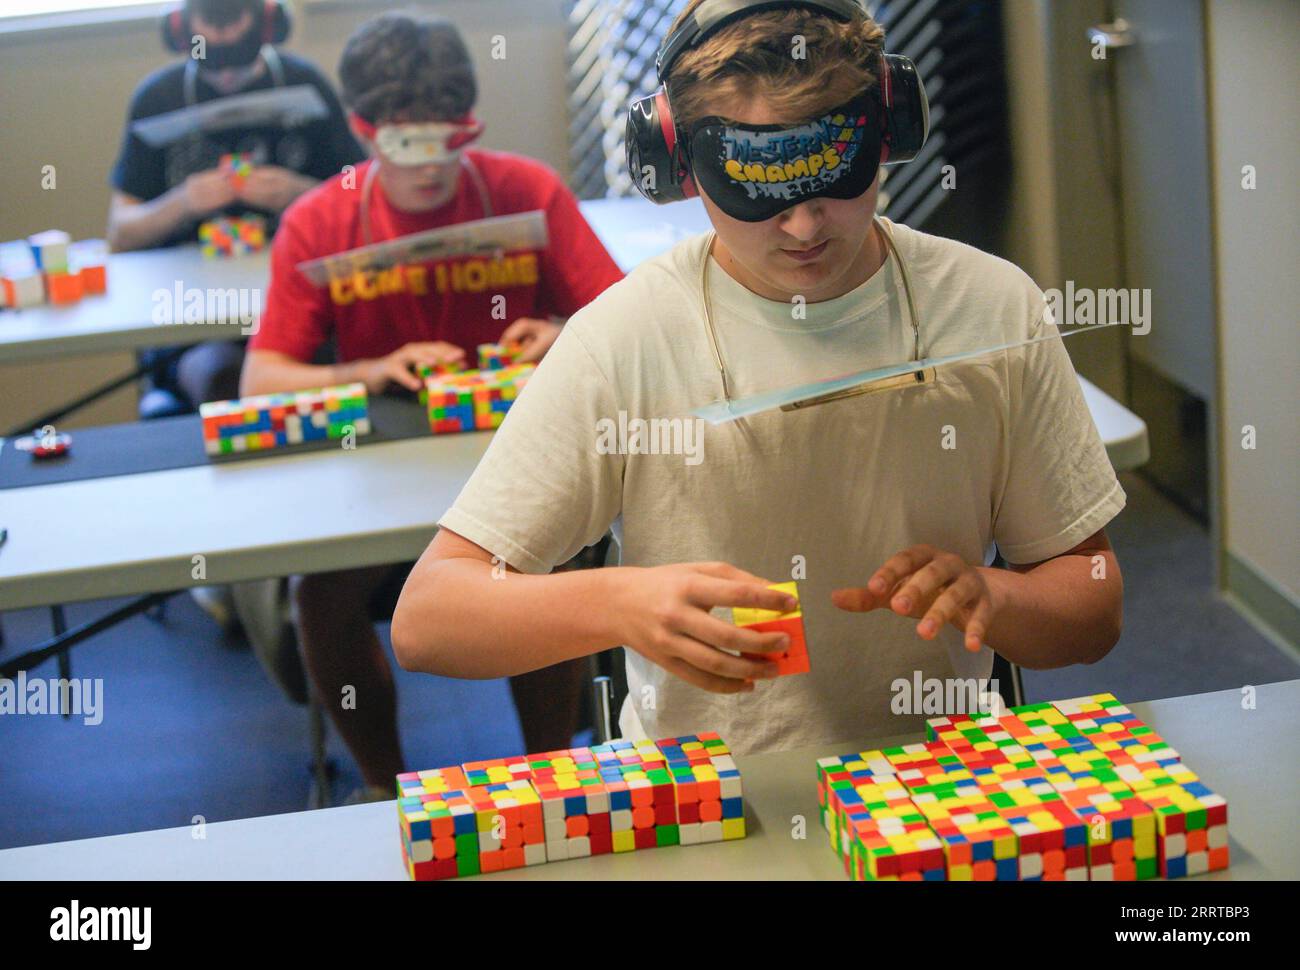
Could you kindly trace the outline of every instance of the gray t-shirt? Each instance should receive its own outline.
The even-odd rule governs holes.
[[[629,697],[620,721],[625,736],[659,738],[715,729],[740,753],[911,732],[923,716],[891,713],[892,683],[898,678],[988,677],[993,654],[965,652],[960,632],[947,626],[933,642],[916,636],[916,621],[883,610],[851,615],[831,605],[831,589],[861,584],[897,551],[924,541],[979,565],[991,562],[994,542],[1010,563],[1031,563],[1061,554],[1105,526],[1126,504],[1061,340],[1050,340],[939,369],[935,383],[867,394],[792,412],[775,411],[701,430],[701,440],[679,439],[685,454],[607,453],[639,419],[689,419],[689,410],[721,398],[723,386],[703,321],[702,286],[707,278],[719,346],[734,397],[910,359],[914,342],[895,257],[844,297],[800,308],[758,297],[731,278],[708,254],[712,234],[690,239],[641,266],[573,317],[513,407],[479,466],[440,523],[526,573],[545,573],[614,528],[624,566],[722,560],[776,582],[798,577],[812,672],[759,682],[753,693],[721,696],[700,690],[628,650]],[[886,221],[905,262],[918,308],[923,356],[938,356],[1054,332],[1042,293],[1020,268],[977,249]]]

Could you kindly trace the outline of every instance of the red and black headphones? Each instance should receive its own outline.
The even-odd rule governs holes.
[[[255,10],[256,30],[260,35],[260,45],[270,44],[277,45],[286,42],[291,28],[291,17],[285,4],[279,0],[265,0],[260,10]],[[162,17],[161,24],[162,41],[167,50],[177,53],[189,53],[193,41],[194,33],[189,12],[186,4],[182,4]]]
[[[683,53],[735,21],[762,11],[781,8],[804,8],[847,22],[868,14],[860,0],[705,0],[665,39],[655,59],[659,88],[652,94],[631,102],[626,129],[627,164],[633,183],[644,197],[659,205],[699,195],[691,173],[688,135],[674,121],[666,86],[673,64]],[[923,84],[914,64],[906,56],[882,53],[878,84],[871,91],[880,108],[881,138],[880,164],[901,163],[913,159],[925,144],[929,128],[929,107]]]

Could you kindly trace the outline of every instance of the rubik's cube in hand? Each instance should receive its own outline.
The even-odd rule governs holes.
[[[237,152],[223,155],[220,160],[219,167],[225,173],[237,190],[241,190],[252,170],[252,154],[248,152]]]
[[[802,614],[796,582],[774,583],[769,588],[789,594],[796,599],[795,610],[785,613],[770,610],[739,607],[733,608],[733,621],[736,626],[759,632],[785,632],[789,637],[789,643],[785,650],[778,654],[744,654],[753,659],[766,659],[776,663],[779,675],[804,673],[810,671]]]

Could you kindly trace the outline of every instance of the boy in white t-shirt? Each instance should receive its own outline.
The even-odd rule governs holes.
[[[923,356],[932,357],[1054,333],[1042,292],[1015,266],[973,248],[874,218],[880,157],[907,158],[924,140],[923,94],[908,61],[882,57],[883,32],[853,0],[738,5],[730,0],[694,0],[675,24],[659,60],[668,93],[637,103],[629,134],[642,191],[659,198],[699,192],[715,229],[643,265],[569,320],[407,582],[391,627],[397,658],[406,668],[468,678],[500,677],[626,644],[630,693],[620,718],[624,735],[655,738],[716,729],[740,752],[868,738],[912,730],[921,708],[895,704],[898,678],[989,677],[993,649],[1028,669],[1097,661],[1115,645],[1121,625],[1122,577],[1103,529],[1125,502],[1060,340],[1048,340],[936,370],[934,380],[704,428],[689,413],[709,403]],[[734,655],[780,651],[786,635],[734,628],[719,607],[788,608],[792,602],[767,584],[792,577],[798,583],[812,671],[776,679],[773,663]],[[656,419],[678,419],[685,432],[673,454],[650,453],[610,430]],[[612,526],[622,554],[618,568],[546,575]],[[858,118],[833,147],[816,138]],[[1010,567],[991,568],[995,545]],[[655,136],[678,145],[656,155]],[[809,170],[808,145],[822,160]]]

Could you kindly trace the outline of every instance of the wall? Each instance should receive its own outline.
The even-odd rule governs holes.
[[[1114,176],[1108,171],[1118,150],[1106,64],[1091,59],[1085,33],[1086,25],[1106,20],[1105,0],[1076,0],[1054,4],[1050,0],[1003,0],[1013,161],[1012,184],[1005,228],[1004,252],[1043,288],[1063,288],[1067,280],[1094,287],[1123,287],[1122,239]],[[1112,331],[1077,338],[1065,344],[1076,370],[1122,404],[1127,402],[1124,361],[1126,334]]]
[[[1237,605],[1284,640],[1300,648],[1300,383],[1300,326],[1300,277],[1295,270],[1300,243],[1300,103],[1300,6],[1291,0],[1207,0],[1208,75],[1213,173],[1219,369],[1221,481],[1220,486],[1225,586]],[[1258,180],[1255,190],[1244,190],[1242,168],[1253,164]],[[1257,447],[1243,448],[1243,426],[1254,426]]]
[[[43,228],[59,227],[78,237],[103,236],[108,206],[107,174],[115,160],[130,94],[141,78],[166,61],[153,18],[102,25],[0,37],[0,240],[21,237]],[[487,123],[485,146],[531,154],[565,173],[567,144],[565,32],[562,0],[434,0],[422,3],[316,1],[298,4],[295,29],[287,48],[316,62],[333,80],[344,41],[358,23],[383,11],[414,7],[447,16],[460,26],[476,62],[480,87],[479,116]],[[17,422],[129,368],[129,355],[113,354],[38,365],[0,366],[0,426]],[[135,393],[128,390],[114,396],[106,405],[87,411],[94,423],[132,419]],[[41,168],[49,163],[56,167],[57,188],[41,190]],[[506,59],[492,60],[492,36],[506,37]]]

